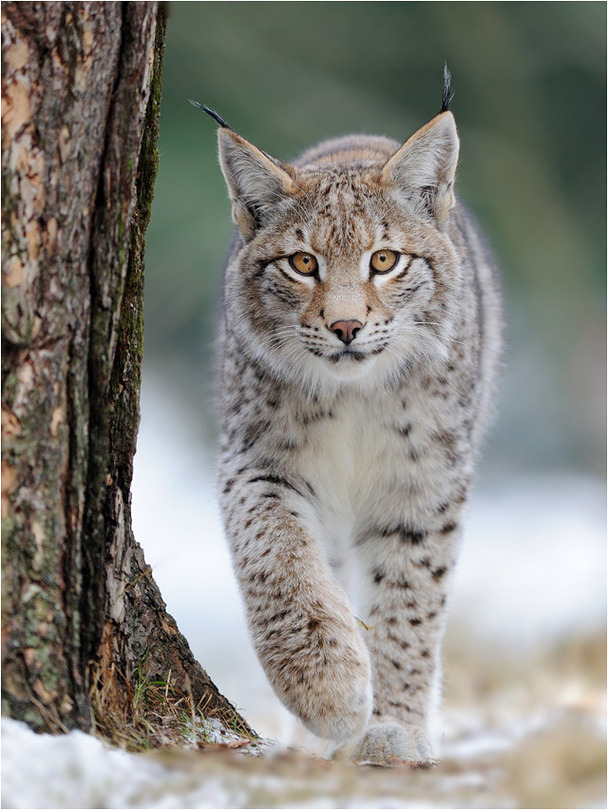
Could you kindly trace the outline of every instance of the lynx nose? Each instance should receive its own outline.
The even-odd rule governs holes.
[[[357,334],[363,326],[361,322],[355,319],[338,321],[331,324],[329,327],[345,345],[349,345],[355,338]]]

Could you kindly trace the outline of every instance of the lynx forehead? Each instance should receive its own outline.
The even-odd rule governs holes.
[[[493,392],[501,337],[500,295],[492,262],[476,225],[453,196],[459,144],[446,82],[442,111],[401,145],[384,137],[355,136],[324,142],[290,165],[271,157],[243,138],[207,107],[219,125],[220,160],[228,187],[236,229],[226,273],[221,345],[221,449],[219,475],[224,522],[256,652],[279,698],[315,733],[334,742],[334,755],[383,764],[394,758],[426,763],[434,757],[430,723],[437,698],[445,610],[476,453]]]

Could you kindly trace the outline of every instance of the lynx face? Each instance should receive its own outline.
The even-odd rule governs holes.
[[[256,334],[260,357],[291,378],[298,378],[313,389],[324,383],[373,380],[398,374],[415,356],[443,357],[452,332],[452,315],[461,281],[459,263],[451,242],[441,230],[444,209],[451,205],[451,196],[433,208],[439,198],[438,181],[433,180],[434,197],[430,198],[428,185],[419,190],[408,186],[402,175],[419,143],[402,146],[384,139],[358,139],[359,147],[350,166],[339,141],[325,143],[325,161],[312,167],[278,164],[231,131],[220,130],[220,152],[233,203],[233,217],[241,232],[243,245],[228,270],[230,321],[244,335]],[[438,140],[447,152],[456,134],[448,127]],[[333,146],[336,150],[337,164],[328,161]],[[429,157],[416,155],[419,164]]]

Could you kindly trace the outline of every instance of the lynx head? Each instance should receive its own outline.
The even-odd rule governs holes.
[[[226,274],[226,327],[238,343],[281,376],[301,381],[308,390],[356,382],[366,386],[379,378],[395,376],[417,359],[445,356],[453,325],[453,303],[458,297],[460,266],[446,229],[454,199],[453,189],[459,143],[452,113],[444,109],[402,145],[385,138],[358,136],[325,142],[290,165],[270,157],[220,121],[219,154],[232,205],[232,215],[239,234]]]

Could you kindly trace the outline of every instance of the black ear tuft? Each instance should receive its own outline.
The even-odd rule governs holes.
[[[442,99],[442,104],[440,112],[441,113],[448,111],[449,105],[454,95],[451,83],[451,75],[446,62],[444,65],[444,83]]]
[[[232,127],[217,113],[213,110],[209,108],[205,105],[191,99],[188,99],[191,104],[196,107],[203,111],[212,117],[221,127],[229,130],[234,131]]]

